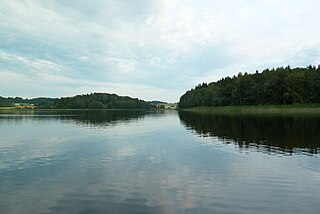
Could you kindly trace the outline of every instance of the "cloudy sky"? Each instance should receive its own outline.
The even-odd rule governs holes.
[[[320,1],[316,0],[100,0],[81,1],[49,0],[34,1],[30,0],[0,0],[0,96],[38,97],[43,96],[57,97],[96,92],[104,92],[130,96],[148,100],[162,100],[172,102],[177,101],[183,93],[201,82],[210,82],[245,71],[249,73],[266,68],[290,65],[304,67],[310,64],[316,65],[320,63]]]

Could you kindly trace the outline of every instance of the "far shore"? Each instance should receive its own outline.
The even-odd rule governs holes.
[[[37,108],[39,107],[31,108],[24,108],[6,107],[1,107],[0,105],[0,111],[3,110],[8,110],[25,111],[143,111],[158,110],[156,109],[68,109],[62,108],[64,109],[54,108]],[[163,110],[165,110],[164,108]]]
[[[307,105],[305,104],[303,105],[270,105],[248,106],[206,106],[196,107],[185,109],[177,109],[175,110],[184,111],[202,113],[210,113],[233,114],[285,114],[308,113],[313,113],[320,114],[320,104],[311,104]],[[153,111],[158,109],[67,109],[45,108],[37,108],[37,107],[33,109],[29,108],[2,107],[1,107],[0,105],[0,110],[21,111],[149,111]],[[170,109],[165,109],[168,110]]]

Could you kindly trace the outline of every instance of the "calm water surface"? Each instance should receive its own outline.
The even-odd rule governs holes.
[[[314,115],[241,116],[223,115],[207,115],[183,112],[172,112],[160,113],[127,111],[51,112],[1,112],[0,117],[0,213],[181,213],[320,213],[320,116]]]

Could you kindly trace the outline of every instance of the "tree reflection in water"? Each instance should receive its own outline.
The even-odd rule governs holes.
[[[255,147],[260,151],[271,153],[283,153],[290,154],[298,152],[309,154],[318,154],[320,147],[320,115],[304,114],[293,115],[277,114],[247,114],[199,113],[182,111],[178,114],[183,125],[195,131],[198,135],[203,137],[210,136],[215,136],[227,143],[233,142],[240,148],[250,148]]]

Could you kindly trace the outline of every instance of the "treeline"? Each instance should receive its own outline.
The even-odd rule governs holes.
[[[119,96],[115,94],[101,93],[93,93],[91,94],[79,95],[72,97],[68,97],[57,99],[54,104],[54,108],[61,109],[150,109],[151,105],[147,102],[136,98],[132,98],[127,96]]]
[[[17,104],[33,104],[37,106],[44,107],[52,106],[54,103],[56,99],[54,98],[38,98],[28,99],[24,99],[20,97],[6,97],[8,98],[2,97],[0,95],[0,106],[7,107],[12,107],[16,105]]]
[[[217,106],[240,105],[266,105],[299,104],[309,104],[320,103],[320,65],[317,67],[311,65],[305,68],[299,68],[281,67],[274,69],[265,69],[260,74],[257,70],[254,74],[243,73],[245,74],[240,73],[236,76],[223,78],[216,82],[200,84],[193,89],[189,90],[185,94],[181,96],[179,103],[179,108],[189,108],[199,106]]]
[[[101,93],[90,93],[92,94],[78,95],[72,97],[54,98],[44,98],[24,99],[20,97],[10,97],[6,98],[4,97],[0,97],[0,106],[9,107],[13,107],[18,104],[21,105],[28,105],[32,104],[39,108],[62,109],[151,109],[151,104],[145,101],[136,98],[132,98],[127,96],[119,96],[115,94]]]

